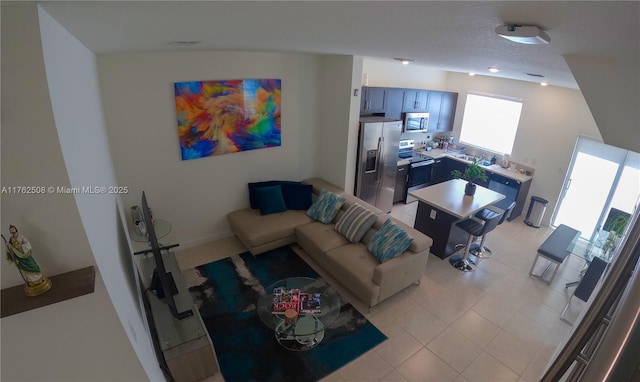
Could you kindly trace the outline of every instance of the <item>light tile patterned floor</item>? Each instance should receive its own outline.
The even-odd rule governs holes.
[[[473,272],[463,273],[450,266],[449,262],[431,255],[421,284],[410,287],[375,307],[370,311],[313,262],[298,246],[293,248],[390,339],[326,378],[322,382],[337,381],[523,381],[534,382],[539,379],[557,346],[565,340],[571,327],[558,319],[573,289],[565,289],[565,283],[576,280],[585,262],[577,256],[567,258],[550,286],[528,276],[537,248],[550,232],[548,228],[533,228],[523,224],[523,216],[512,221],[503,223],[488,235],[486,245],[492,249],[493,256],[480,262]],[[179,265],[184,269],[209,262],[244,250],[237,240],[232,238],[180,251],[177,255]],[[415,201],[407,205],[396,204],[390,214],[413,227],[417,205]],[[219,374],[209,381],[223,380]]]

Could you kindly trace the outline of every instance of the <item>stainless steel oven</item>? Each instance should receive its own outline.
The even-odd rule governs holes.
[[[428,127],[429,113],[405,113],[403,128],[403,133],[420,132],[426,132]]]
[[[430,158],[419,161],[412,161],[410,165],[407,188],[408,191],[411,191],[423,188],[428,186],[430,182],[434,160]],[[407,194],[406,203],[414,202],[416,199]]]
[[[401,140],[399,143],[399,158],[410,162],[407,180],[407,191],[419,189],[428,186],[431,180],[434,159],[430,156],[426,155],[423,153],[414,152],[415,142],[414,140]],[[405,203],[409,203],[416,200],[407,194],[405,198]]]

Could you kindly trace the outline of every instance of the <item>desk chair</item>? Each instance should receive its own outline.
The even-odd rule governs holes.
[[[462,221],[455,223],[458,227],[470,235],[469,236],[464,250],[464,254],[459,254],[451,256],[449,260],[451,265],[457,269],[465,272],[474,270],[475,264],[470,258],[471,252],[470,254],[471,245],[477,238],[485,235],[489,232],[496,228],[503,214],[493,211],[493,214],[487,214],[488,220],[486,220],[484,224],[473,218],[468,218]]]
[[[517,202],[513,201],[505,211],[495,206],[488,207],[476,213],[475,217],[484,221],[488,220],[492,217],[494,213],[501,213],[502,215],[498,223],[498,225],[502,224],[511,214]],[[470,251],[475,257],[482,259],[489,258],[493,252],[489,248],[484,246],[484,243],[486,238],[486,234],[482,236],[480,244],[472,244]]]
[[[561,314],[560,319],[563,321],[573,325],[573,322],[568,320],[565,315],[570,305],[571,300],[574,296],[583,301],[583,302],[587,302],[606,268],[608,263],[598,257],[594,257],[581,280],[580,280],[576,289],[569,300]]]

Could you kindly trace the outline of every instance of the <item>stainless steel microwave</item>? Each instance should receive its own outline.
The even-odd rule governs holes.
[[[426,132],[428,128],[429,113],[406,113],[404,118],[403,131],[404,133],[417,132]]]

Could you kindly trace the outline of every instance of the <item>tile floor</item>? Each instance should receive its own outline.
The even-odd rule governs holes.
[[[463,273],[450,266],[449,262],[431,255],[421,284],[410,287],[375,307],[370,311],[314,264],[298,246],[293,248],[390,339],[327,377],[322,381],[492,381],[538,381],[559,344],[564,342],[572,327],[558,319],[573,289],[565,289],[565,283],[576,280],[585,262],[580,258],[572,255],[567,258],[550,286],[528,276],[537,248],[550,232],[548,228],[532,228],[523,223],[523,216],[511,222],[505,222],[489,234],[485,243],[493,252],[493,257],[481,261],[473,272]],[[245,250],[234,237],[177,252],[179,267],[185,269]],[[417,205],[416,201],[407,205],[397,203],[392,210],[393,216],[413,226]],[[221,381],[222,377],[217,375],[209,381]],[[573,308],[582,309],[581,305],[572,303]]]

